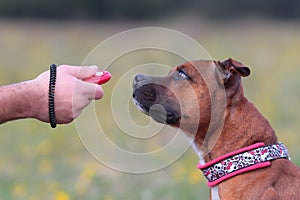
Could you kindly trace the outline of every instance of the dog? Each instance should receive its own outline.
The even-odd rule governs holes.
[[[222,61],[204,60],[187,62],[171,69],[168,75],[163,77],[157,77],[138,74],[133,79],[133,100],[136,106],[144,113],[152,117],[155,121],[179,128],[192,140],[192,145],[200,159],[198,167],[207,179],[210,187],[210,199],[223,199],[227,200],[236,199],[260,199],[264,200],[287,199],[300,199],[300,169],[289,160],[288,153],[284,145],[278,142],[276,135],[270,124],[256,108],[244,95],[241,79],[250,75],[250,69],[239,61],[231,58]]]

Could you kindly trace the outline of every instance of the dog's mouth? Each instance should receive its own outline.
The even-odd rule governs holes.
[[[156,121],[160,123],[173,124],[175,124],[179,122],[180,118],[180,114],[179,114],[174,110],[168,107],[163,105],[164,104],[155,103],[155,101],[148,101],[139,97],[134,90],[133,95],[133,101],[134,103],[138,108],[141,111],[145,114],[151,117]]]

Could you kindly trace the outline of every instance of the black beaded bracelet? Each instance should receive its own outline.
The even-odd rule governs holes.
[[[55,64],[51,64],[53,65],[50,65],[50,72],[49,87],[48,100],[49,116],[50,124],[52,128],[55,128],[56,126],[56,121],[54,101],[55,90],[56,78],[56,70],[57,66]]]

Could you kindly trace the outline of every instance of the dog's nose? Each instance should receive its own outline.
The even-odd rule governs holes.
[[[134,80],[137,82],[139,82],[145,80],[145,76],[141,74],[138,74],[136,75]]]
[[[133,84],[133,88],[135,89],[139,87],[139,85],[141,85],[146,78],[145,76],[141,74],[137,74],[134,78]]]

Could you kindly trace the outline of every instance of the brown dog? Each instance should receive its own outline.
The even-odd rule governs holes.
[[[230,58],[224,61],[201,60],[185,63],[172,69],[167,77],[152,77],[139,74],[135,76],[133,86],[134,90],[133,95],[134,101],[141,111],[149,115],[157,121],[182,129],[186,135],[193,139],[193,146],[198,154],[200,161],[200,167],[208,178],[211,189],[211,199],[261,199],[265,200],[282,199],[300,199],[300,169],[287,159],[288,155],[284,147],[278,143],[275,133],[266,119],[259,112],[244,96],[240,77],[247,77],[250,73],[250,69],[239,62]]]

